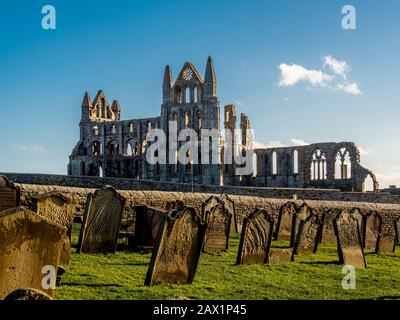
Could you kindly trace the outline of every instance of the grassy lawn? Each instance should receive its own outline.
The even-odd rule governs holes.
[[[367,270],[357,270],[355,290],[343,290],[341,283],[344,276],[341,272],[343,266],[337,264],[338,258],[336,245],[320,245],[317,255],[297,256],[295,262],[271,266],[263,265],[239,266],[235,265],[239,242],[239,237],[231,239],[229,251],[216,255],[202,254],[193,285],[175,285],[163,284],[152,287],[143,286],[151,254],[120,252],[105,255],[101,254],[96,255],[76,254],[74,247],[69,269],[63,278],[61,287],[55,291],[55,299],[116,299],[120,300],[133,299],[223,299],[232,300],[255,299],[259,300],[266,299],[400,299],[400,251],[398,247],[395,254],[373,254],[371,250],[366,252]],[[74,225],[73,244],[77,243],[79,225]],[[283,242],[273,242],[274,247],[285,246]]]

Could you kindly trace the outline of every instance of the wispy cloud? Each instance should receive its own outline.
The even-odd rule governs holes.
[[[362,92],[357,83],[348,80],[348,74],[351,70],[350,66],[346,61],[342,61],[337,59],[331,55],[323,57],[323,64],[322,69],[309,69],[303,66],[296,64],[289,65],[285,63],[279,64],[280,75],[279,86],[286,87],[295,85],[300,82],[304,82],[314,87],[324,88],[328,88],[334,91],[339,91],[355,95],[361,95]]]
[[[361,156],[367,156],[373,153],[373,151],[369,149],[368,150],[363,148],[360,146],[358,146],[359,151]]]
[[[246,104],[237,100],[234,100],[234,104],[238,106],[243,106]]]
[[[14,144],[13,147],[14,150],[22,152],[35,153],[42,153],[46,152],[45,148],[43,146],[36,144],[32,144],[24,145]]]
[[[302,146],[309,145],[309,143],[305,142],[303,139],[293,138],[292,137],[291,141],[294,146]]]
[[[269,141],[265,143],[261,142],[254,142],[253,147],[254,145],[254,149],[275,148],[282,147],[286,147],[286,145],[279,141]]]

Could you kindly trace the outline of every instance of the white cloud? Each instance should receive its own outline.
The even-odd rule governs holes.
[[[338,60],[334,57],[330,55],[323,57],[324,62],[324,66],[328,66],[330,70],[336,74],[341,76],[346,79],[347,75],[347,74],[350,70],[350,67],[346,61],[340,61]]]
[[[253,145],[254,149],[272,148],[287,147],[282,142],[278,141],[270,141],[266,143],[260,142],[254,142]]]
[[[237,100],[234,100],[234,104],[238,106],[244,106],[245,104],[244,103]]]
[[[368,155],[372,154],[372,150],[367,150],[363,148],[360,146],[358,146],[358,147],[360,154],[360,155],[364,156],[368,156]]]
[[[375,175],[379,183],[379,186],[382,190],[382,188],[386,188],[390,185],[397,185],[399,188],[400,184],[400,173],[395,171],[389,171],[387,172],[375,173]]]
[[[309,145],[309,143],[305,142],[303,139],[293,138],[292,137],[291,141],[294,146],[302,146]]]
[[[357,83],[343,83],[345,84],[340,83],[336,86],[338,90],[355,95],[361,95],[362,93],[362,92],[359,88]]]
[[[358,84],[347,80],[349,73],[351,69],[349,64],[345,61],[341,61],[330,55],[323,57],[324,62],[321,70],[317,69],[309,69],[297,64],[293,64],[289,65],[285,63],[279,64],[280,75],[279,86],[285,87],[295,85],[300,82],[305,82],[312,85],[313,87],[328,88],[334,91],[339,91],[355,95],[361,95],[362,92]],[[328,67],[329,73],[324,71],[324,67]]]
[[[289,65],[284,63],[279,65],[280,72],[281,74],[281,78],[279,84],[281,86],[291,86],[301,81],[307,82],[316,87],[323,87],[327,86],[328,82],[332,80],[332,76],[325,73],[320,70],[316,70],[308,69],[300,65],[295,64]]]
[[[43,146],[36,144],[22,145],[14,144],[13,147],[15,150],[23,152],[36,153],[43,153],[45,152],[45,148]]]

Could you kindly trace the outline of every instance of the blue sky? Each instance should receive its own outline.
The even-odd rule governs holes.
[[[93,98],[99,88],[104,90],[109,100],[117,99],[121,102],[123,119],[160,115],[161,89],[164,66],[170,64],[175,78],[186,60],[191,61],[203,76],[208,55],[213,56],[217,79],[217,92],[223,105],[236,102],[239,112],[248,113],[258,142],[269,145],[305,142],[355,141],[362,149],[362,164],[376,173],[383,187],[389,184],[400,184],[399,109],[400,47],[399,35],[400,27],[400,4],[399,0],[339,1],[294,0],[274,1],[227,1],[221,0],[183,1],[120,0],[116,1],[72,0],[68,1],[4,0],[0,2],[0,137],[0,171],[21,172],[66,173],[68,156],[79,138],[80,103],[87,89]],[[341,26],[341,10],[344,4],[352,4],[357,9],[357,30],[344,30]],[[42,7],[47,4],[53,4],[57,11],[57,30],[41,29]],[[346,65],[346,73],[339,74],[325,63],[327,55]],[[353,83],[363,94],[352,94],[338,88]],[[314,75],[329,75],[332,80],[312,82]],[[289,83],[279,66],[287,66],[293,83]]]

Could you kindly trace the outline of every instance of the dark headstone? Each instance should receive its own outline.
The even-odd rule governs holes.
[[[340,262],[346,265],[350,265],[359,268],[366,268],[366,263],[362,246],[361,236],[357,218],[356,217],[357,215],[353,213],[348,210],[344,210],[339,214],[337,215],[334,221],[334,226],[337,237],[339,258]]]
[[[192,283],[195,275],[203,243],[207,225],[196,212],[194,208],[184,206],[164,216],[159,231],[151,259],[145,282],[145,285],[154,285],[161,282],[172,283]]]
[[[227,250],[229,245],[229,240],[232,217],[232,215],[227,209],[224,202],[217,197],[213,196],[206,201],[202,205],[202,216],[203,220],[207,223],[207,228],[204,242],[203,251],[207,252],[210,251],[218,251]]]
[[[263,209],[256,209],[256,210],[243,219],[242,231],[237,259],[237,264],[250,264],[257,263],[264,264],[268,262],[274,222],[272,215]]]
[[[376,212],[371,212],[364,217],[363,230],[363,246],[364,248],[377,250],[377,246],[379,238],[379,236],[381,232],[382,221],[382,217]]]
[[[35,289],[19,289],[14,291],[5,297],[5,301],[29,300],[35,300],[39,301],[43,300],[47,301],[50,300],[54,300],[49,295],[42,291]]]
[[[126,199],[119,194],[113,187],[107,186],[101,190],[97,190],[94,194],[90,193],[88,196],[85,208],[84,221],[82,225],[77,249],[77,253],[114,253],[116,250],[123,213]]]
[[[0,213],[0,300],[12,292],[21,288],[30,288],[42,290],[52,297],[53,289],[44,289],[42,286],[42,280],[45,275],[41,272],[44,266],[53,266],[56,272],[60,261],[62,243],[66,236],[66,229],[48,220],[29,210],[20,207],[7,210]]]
[[[337,238],[334,229],[333,222],[337,214],[339,213],[338,210],[332,209],[325,212],[324,213],[322,218],[323,222],[323,226],[322,233],[321,242],[324,243],[335,243],[337,242]]]
[[[292,227],[294,223],[296,212],[296,204],[293,202],[288,202],[281,207],[279,211],[279,215],[276,228],[275,240],[286,241],[291,241],[291,243],[293,243],[293,239],[291,239],[292,235]]]
[[[297,234],[297,236],[293,250],[293,254],[316,253],[321,235],[323,224],[321,215],[313,214],[311,208],[309,212],[310,214],[306,217],[301,219]]]
[[[20,189],[17,187],[4,176],[0,176],[0,212],[8,209],[18,207],[20,204]]]
[[[157,237],[158,232],[160,228],[163,216],[167,214],[167,212],[159,210],[158,209],[146,206],[136,206],[132,209],[135,211],[135,228],[133,242],[133,247],[153,247]]]
[[[232,215],[231,223],[230,232],[231,235],[236,234],[239,232],[238,228],[238,224],[236,210],[234,201],[226,194],[224,194],[219,197],[219,199],[223,202],[224,202],[225,209]]]

